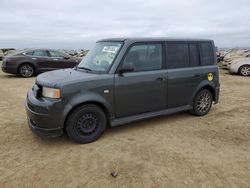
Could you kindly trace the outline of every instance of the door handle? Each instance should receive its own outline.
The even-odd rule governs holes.
[[[166,78],[164,77],[160,77],[155,80],[159,81],[166,81]]]
[[[52,60],[57,61],[59,59],[54,59]]]
[[[37,58],[32,58],[32,60],[37,60]]]

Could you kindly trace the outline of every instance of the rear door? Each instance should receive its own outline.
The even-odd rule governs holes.
[[[52,68],[50,64],[50,59],[48,54],[46,50],[33,50],[35,51],[31,51],[26,53],[25,54],[31,58],[32,62],[34,62],[36,65],[36,69],[40,72],[51,70],[53,70],[53,66]]]
[[[166,42],[166,58],[168,73],[168,108],[181,106],[189,104],[192,102],[192,96],[194,91],[200,83],[202,79],[203,70],[200,65],[199,47],[198,43],[178,42]]]
[[[121,74],[117,73],[115,76],[115,105],[116,117],[121,117],[160,110],[166,108],[167,96],[167,88],[166,75],[162,69],[164,60],[163,55],[163,43],[136,43],[130,47],[121,65],[128,63],[132,63],[134,67],[134,71]]]
[[[54,69],[67,68],[72,67],[72,65],[70,63],[69,59],[65,59],[65,54],[62,53],[58,51],[54,50],[48,50],[50,57],[51,63]]]

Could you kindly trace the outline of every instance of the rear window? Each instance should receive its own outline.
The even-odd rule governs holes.
[[[213,47],[211,43],[207,42],[205,43],[201,43],[201,55],[202,53],[201,64],[204,65],[210,65],[214,64],[214,56]]]
[[[188,44],[182,43],[167,43],[166,47],[166,51],[167,61],[168,68],[174,68],[189,67],[189,51]]]

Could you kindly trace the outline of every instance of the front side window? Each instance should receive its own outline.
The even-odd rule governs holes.
[[[162,44],[137,44],[139,45],[135,45],[130,48],[125,58],[123,63],[125,64],[128,63],[132,63],[134,67],[134,71],[143,71],[158,70],[162,68]]]
[[[45,50],[37,50],[33,51],[32,57],[33,56],[47,57],[48,56]]]
[[[122,42],[97,42],[93,49],[88,52],[86,56],[81,62],[78,67],[80,69],[85,69],[91,71],[102,72],[106,72],[110,69],[112,64],[120,49],[122,45]]]
[[[49,50],[50,57],[57,57],[62,58],[66,56],[61,52],[52,50]]]

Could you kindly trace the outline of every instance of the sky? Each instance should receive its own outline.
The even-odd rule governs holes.
[[[39,1],[31,0],[0,0],[0,48],[8,47],[21,48],[51,48],[70,49],[91,48],[97,40],[105,38],[124,37],[162,37],[185,38],[200,38],[213,39],[218,47],[250,47],[250,15],[249,0],[148,0],[44,0]]]

